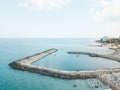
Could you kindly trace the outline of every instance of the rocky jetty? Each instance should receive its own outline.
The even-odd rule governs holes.
[[[104,74],[99,77],[99,78],[102,82],[108,85],[109,85],[112,90],[120,90],[120,72],[118,73]]]
[[[116,49],[114,53],[110,54],[100,54],[88,52],[78,51],[70,51],[67,53],[72,54],[81,54],[88,55],[92,57],[97,57],[109,59],[114,60],[120,62],[120,49]]]
[[[120,69],[117,69],[119,68],[108,70],[110,69],[101,70],[97,70],[81,71],[68,71],[53,69],[43,67],[32,65],[33,62],[37,62],[36,61],[41,59],[57,51],[56,49],[51,49],[40,53],[34,54],[36,55],[29,56],[23,59],[15,61],[9,64],[10,66],[16,69],[19,69],[24,71],[28,71],[41,74],[43,75],[50,76],[58,78],[69,79],[82,79],[91,78],[95,78],[99,76],[100,75],[105,74],[109,74],[113,72],[119,72],[120,70]]]
[[[96,73],[97,71],[98,75],[97,73],[96,78],[100,79],[102,82],[108,85],[109,85],[112,90],[120,90],[120,68],[117,69],[113,68],[114,69],[110,69],[106,71],[107,70],[102,70],[100,71],[98,70],[93,73]],[[115,52],[111,54],[100,54],[88,52],[77,51],[73,51],[67,52],[70,54],[79,54],[77,55],[81,54],[88,55],[92,57],[97,57],[109,59],[114,60],[120,62],[120,49],[118,48],[119,49],[115,49]]]
[[[68,71],[53,69],[43,67],[32,65],[33,62],[37,62],[36,61],[41,59],[57,51],[57,49],[50,49],[48,50],[40,53],[34,54],[36,55],[29,56],[20,60],[14,61],[13,62],[9,64],[12,68],[21,70],[26,71],[27,71],[40,74],[53,77],[65,79],[81,79],[96,78],[100,79],[100,80],[109,85],[111,85],[109,86],[115,90],[120,90],[120,89],[117,85],[116,87],[116,84],[111,83],[111,80],[106,78],[106,74],[107,76],[112,75],[115,73],[120,73],[120,68],[113,68],[109,69],[97,70],[81,71]],[[120,60],[119,56],[120,54],[120,50],[115,50],[117,51],[112,54],[106,55],[102,55],[93,53],[85,52],[67,52],[70,54],[84,54],[89,55],[93,57],[99,57],[106,58],[119,61]]]

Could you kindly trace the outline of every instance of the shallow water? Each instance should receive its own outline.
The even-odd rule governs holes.
[[[65,52],[73,50],[88,51],[100,53],[110,53],[113,51],[103,48],[93,47],[89,47],[88,45],[94,43],[92,42],[96,39],[0,39],[0,90],[67,90],[65,89],[74,90],[104,90],[104,88],[110,88],[102,84],[102,87],[98,88],[89,88],[87,84],[89,81],[91,86],[92,79],[88,80],[67,80],[54,78],[45,76],[38,74],[32,73],[25,71],[15,70],[8,66],[9,63],[15,60],[17,60],[25,57],[51,48],[55,48],[59,50],[59,51],[32,64],[40,65],[41,66],[59,69],[64,70],[82,70],[99,69],[111,67],[119,67],[120,64],[117,62],[105,59],[97,58],[92,58],[86,55],[81,55],[78,57],[75,55],[70,55]]]

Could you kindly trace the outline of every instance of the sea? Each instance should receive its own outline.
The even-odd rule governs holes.
[[[79,79],[69,80],[56,78],[33,73],[27,71],[23,71],[11,68],[8,64],[16,60],[18,60],[31,55],[53,48],[57,49],[58,51],[38,61],[33,63],[33,65],[35,65],[48,68],[63,70],[69,71],[73,71],[98,70],[108,68],[118,68],[120,65],[120,63],[116,61],[111,60],[97,57],[90,57],[87,55],[80,55],[68,54],[69,51],[85,51],[98,53],[103,54],[109,54],[113,52],[113,50],[108,49],[104,47],[89,46],[96,44],[95,41],[97,39],[85,38],[79,38],[75,39],[71,38],[28,38],[30,39],[24,38],[1,38],[0,41],[0,90],[106,90],[110,87],[104,84],[99,80],[97,79]],[[95,87],[96,82],[99,83],[99,87]]]

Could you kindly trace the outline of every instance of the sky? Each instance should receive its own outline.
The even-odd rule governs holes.
[[[117,37],[120,36],[120,0],[0,0],[0,38],[99,38],[105,36],[113,37]]]

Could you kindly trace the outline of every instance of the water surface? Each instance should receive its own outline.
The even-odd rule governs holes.
[[[88,45],[94,43],[92,42],[96,39],[0,39],[0,90],[67,90],[65,89],[72,90],[103,90],[106,88],[110,88],[105,85],[101,84],[103,85],[99,88],[96,88],[90,89],[87,84],[89,81],[91,85],[92,85],[91,81],[95,79],[85,80],[67,80],[50,77],[45,76],[38,74],[33,73],[25,71],[17,70],[13,69],[7,65],[11,62],[31,55],[32,55],[36,53],[41,52],[48,49],[55,48],[59,50],[59,51],[37,62],[36,62],[32,64],[41,65],[39,66],[54,68],[64,70],[84,70],[99,69],[109,67],[118,67],[120,64],[117,62],[109,60],[98,58],[93,58],[89,57],[86,55],[81,55],[78,57],[75,56],[77,55],[70,55],[65,52],[73,50],[88,51],[100,53],[110,53],[113,51],[103,48],[93,47],[89,47]]]

